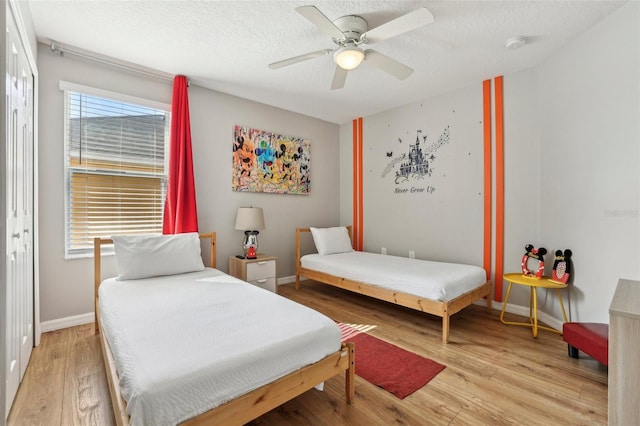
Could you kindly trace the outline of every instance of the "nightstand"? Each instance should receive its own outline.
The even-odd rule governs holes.
[[[277,293],[277,257],[262,254],[258,254],[256,259],[241,259],[234,256],[229,256],[229,274],[235,277],[267,290]]]

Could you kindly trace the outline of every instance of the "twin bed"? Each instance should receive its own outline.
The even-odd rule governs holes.
[[[158,236],[153,238],[123,237],[95,240],[95,295],[96,331],[100,333],[109,386],[117,425],[244,424],[338,374],[345,373],[346,398],[349,403],[354,395],[354,347],[340,343],[340,332],[335,322],[319,313],[296,303],[215,270],[215,233],[199,236],[211,240],[211,269],[199,264],[194,255],[201,256],[198,235]],[[101,245],[115,244],[120,277],[101,280]]]
[[[110,239],[96,238],[94,244],[95,323],[101,342],[115,417],[117,425],[244,424],[336,375],[345,373],[346,400],[349,404],[354,396],[354,345],[341,343],[339,329],[335,322],[316,311],[230,276],[216,269],[216,234],[211,233],[168,236],[115,236]],[[475,266],[424,261],[352,251],[350,227],[332,228],[297,228],[296,233],[296,289],[301,276],[442,317],[444,343],[448,342],[450,316],[484,296],[490,308],[491,288],[483,269]],[[119,276],[103,280],[101,268],[101,246],[114,243]],[[301,235],[311,231],[318,253],[301,256]],[[210,240],[210,268],[205,268],[200,253],[201,238]]]
[[[351,227],[335,227],[333,228],[296,228],[296,288],[300,289],[300,276],[382,300],[442,317],[442,341],[447,344],[450,332],[450,316],[486,296],[487,308],[491,308],[491,283],[486,278],[486,271],[478,266],[421,260],[356,251],[351,248]],[[311,232],[318,253],[301,256],[301,236]]]

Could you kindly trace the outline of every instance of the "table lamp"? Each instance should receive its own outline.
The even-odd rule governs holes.
[[[255,259],[258,248],[258,242],[257,235],[259,234],[259,230],[264,230],[265,228],[263,209],[258,207],[238,207],[235,228],[237,230],[243,230],[245,235],[243,239],[243,243],[242,247],[244,256],[249,259]]]

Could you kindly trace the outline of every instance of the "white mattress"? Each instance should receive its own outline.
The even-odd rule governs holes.
[[[313,310],[213,269],[200,272],[139,280],[121,281],[114,278],[106,280],[100,285],[99,296],[102,329],[111,347],[120,377],[120,384],[132,425],[172,425],[195,416],[325,357],[340,349],[340,330],[331,319]]]
[[[438,262],[356,251],[327,255],[311,254],[301,257],[301,263],[303,267],[360,282],[437,301],[449,301],[487,282],[485,269],[472,265]]]

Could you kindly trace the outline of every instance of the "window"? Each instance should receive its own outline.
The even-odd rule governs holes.
[[[64,92],[65,102],[65,251],[66,258],[93,254],[93,237],[109,237],[116,234],[162,233],[162,221],[166,191],[168,166],[165,155],[169,138],[170,106],[67,83],[61,81],[61,88]]]

